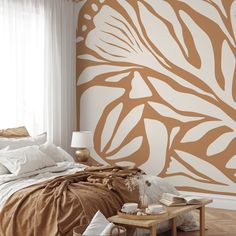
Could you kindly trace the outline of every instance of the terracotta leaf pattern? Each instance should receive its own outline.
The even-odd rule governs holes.
[[[232,0],[175,0],[158,1],[154,0],[82,0],[78,4],[77,47],[77,83],[78,121],[81,130],[92,130],[94,134],[94,147],[92,151],[92,156],[102,163],[126,165],[137,165],[149,174],[158,175],[170,181],[181,190],[208,192],[223,194],[236,195],[236,33],[236,1]]]

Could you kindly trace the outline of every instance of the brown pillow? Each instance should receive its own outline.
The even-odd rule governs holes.
[[[20,127],[12,128],[5,129],[1,129],[0,132],[0,137],[14,138],[21,137],[25,137],[29,136],[29,134],[27,130],[24,126]]]

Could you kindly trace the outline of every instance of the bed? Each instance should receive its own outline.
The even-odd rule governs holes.
[[[124,168],[115,166],[89,167],[74,162],[72,157],[62,149],[48,142],[47,142],[45,133],[36,137],[23,137],[0,138],[0,172],[0,235],[8,236],[19,235],[47,235],[51,236],[58,235],[72,235],[73,227],[82,224],[81,220],[86,217],[88,224],[98,209],[107,217],[114,215],[121,206],[126,202],[138,202],[143,187],[140,183],[131,191],[127,184],[127,180],[140,173],[139,168]],[[171,185],[159,177],[148,175],[144,175],[144,181],[148,180],[151,185],[146,191],[149,203],[156,203],[160,198],[163,192],[170,192],[178,195],[178,191]],[[180,227],[187,229],[195,229],[197,225],[193,218],[189,213],[178,218],[177,223]],[[158,227],[161,232],[169,229],[168,221]],[[135,235],[144,235],[144,231],[140,231]]]

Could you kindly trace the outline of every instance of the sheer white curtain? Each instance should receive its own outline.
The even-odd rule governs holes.
[[[76,27],[74,13],[74,2],[65,0],[0,0],[0,128],[11,127],[21,125],[25,125],[32,135],[47,131],[49,140],[69,150],[71,135],[76,126],[75,81],[75,53]]]
[[[32,133],[44,130],[42,121],[43,117],[43,103],[44,91],[43,87],[44,69],[44,12],[43,5],[39,2],[32,4],[33,2],[28,1],[6,0],[0,0],[0,91],[0,127],[11,127],[18,125],[25,124]]]
[[[50,139],[55,143],[64,147],[69,151],[70,149],[70,145],[72,132],[76,127],[76,86],[75,71],[76,49],[76,26],[74,4],[72,1],[64,0],[47,0],[45,3],[45,30],[47,33],[45,36],[45,68],[46,73],[45,76],[45,89],[47,92],[44,106],[46,110],[45,123]]]

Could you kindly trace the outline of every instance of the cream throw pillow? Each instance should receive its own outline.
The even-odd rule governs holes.
[[[84,232],[83,235],[89,236],[100,235],[103,231],[110,223],[100,211],[97,211],[97,212],[94,216],[90,223]]]
[[[75,162],[74,158],[67,152],[62,148],[58,146],[57,148],[61,153],[64,157],[64,160],[67,161],[71,162]]]
[[[56,165],[55,161],[54,161],[47,155],[39,150],[39,146],[34,146],[24,147],[19,149],[7,151],[0,151],[0,163],[4,166],[12,173],[18,175],[30,172],[47,167],[54,166]]]
[[[47,142],[39,147],[39,148],[41,151],[49,156],[56,162],[70,161],[73,162],[73,157],[70,156],[66,151],[61,148],[57,147],[53,143],[49,142]]]
[[[100,235],[101,236],[110,236],[111,234],[111,232],[112,228],[116,225],[112,223],[109,223],[106,227],[102,232]],[[112,233],[112,235],[118,235],[118,230],[116,229],[114,229]]]
[[[23,147],[36,145],[40,145],[44,144],[47,140],[47,133],[45,132],[41,134],[33,137],[15,138],[0,138],[0,149],[4,148],[8,146],[8,149],[11,150],[17,149]]]

